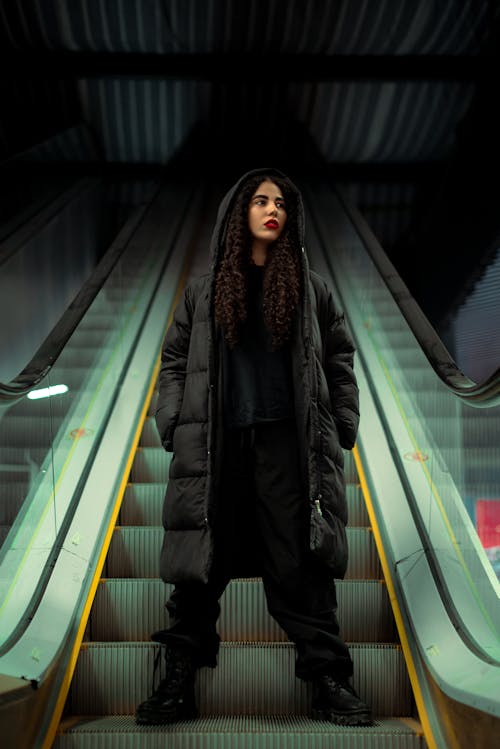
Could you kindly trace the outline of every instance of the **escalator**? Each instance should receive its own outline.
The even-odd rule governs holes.
[[[293,735],[298,746],[320,746],[327,736],[335,736],[335,741],[352,741],[352,730],[308,719],[309,689],[294,677],[294,647],[267,613],[261,580],[233,580],[223,596],[219,632],[223,640],[217,670],[201,669],[196,685],[202,719],[174,726],[144,729],[135,725],[133,715],[137,704],[147,697],[151,689],[152,669],[156,646],[149,641],[150,633],[166,626],[164,603],[171,587],[158,580],[158,561],[163,535],[161,511],[169,458],[162,448],[153,423],[154,403],[153,399],[133,463],[130,478],[105,565],[104,578],[100,581],[69,695],[66,716],[59,729],[55,747],[92,746],[94,741],[113,736],[114,745],[154,746],[165,737],[175,736],[179,746],[191,746],[201,732],[213,746],[244,746],[249,734],[259,734],[252,746],[285,746]],[[412,718],[414,711],[411,687],[393,618],[352,457],[346,465],[351,522],[349,537],[351,559],[346,579],[338,584],[339,612],[343,635],[349,642],[355,666],[354,681],[362,698],[371,705],[378,722],[374,728],[361,730],[364,737],[369,732],[375,741],[393,742],[393,746],[424,747],[420,723]]]
[[[91,479],[101,460],[110,460],[117,472],[122,472],[123,443],[133,438],[171,305],[183,266],[183,255],[177,252],[177,243],[187,251],[190,231],[184,221],[186,210],[199,209],[201,191],[178,180],[157,188],[133,210],[97,268],[23,372],[2,389],[0,435],[3,543],[0,552],[0,689],[7,715],[14,714],[24,725],[8,720],[4,734],[8,746],[33,746],[38,725],[33,717],[35,702],[45,708],[45,694],[62,675],[58,662],[66,657],[65,643],[72,641],[72,628],[79,629],[78,604],[85,598],[102,542],[103,517],[110,511],[108,482],[117,477],[101,465],[101,474],[94,476],[98,488],[91,491]],[[106,434],[111,443],[107,457],[103,455]]]
[[[154,258],[160,244],[177,247],[167,264],[151,261],[146,304],[136,285],[144,285],[144,243],[131,233],[130,258],[116,275],[118,286],[104,285],[105,309],[92,305],[75,332],[75,349],[69,344],[51,373],[51,382],[70,383],[70,392],[90,392],[89,401],[73,398],[74,418],[58,409],[55,396],[45,428],[52,442],[50,470],[56,476],[58,447],[66,445],[62,464],[69,466],[81,445],[84,481],[76,470],[72,488],[79,501],[58,496],[71,468],[67,468],[56,493],[47,500],[47,492],[9,520],[4,535],[12,540],[43,523],[49,505],[51,520],[41,578],[45,592],[30,591],[24,611],[0,643],[0,674],[36,685],[42,696],[45,680],[53,685],[30,743],[12,745],[70,747],[156,747],[170,742],[177,747],[324,747],[426,747],[465,746],[447,723],[460,723],[452,703],[460,704],[469,721],[470,710],[491,743],[499,731],[498,700],[485,703],[457,692],[448,697],[438,667],[433,674],[421,653],[418,618],[433,618],[439,628],[438,608],[415,596],[412,586],[429,584],[423,572],[415,583],[414,570],[430,564],[443,608],[452,602],[451,627],[486,666],[494,671],[500,661],[493,643],[498,615],[490,591],[496,592],[494,575],[470,530],[470,521],[454,504],[456,493],[478,491],[485,497],[495,484],[495,452],[489,457],[470,442],[476,433],[495,439],[495,407],[478,409],[465,406],[436,375],[421,353],[415,355],[415,338],[363,247],[363,227],[357,233],[343,203],[324,185],[309,185],[305,191],[308,214],[314,221],[307,242],[311,265],[334,285],[358,348],[357,369],[362,400],[362,423],[357,448],[346,456],[350,559],[346,580],[337,582],[342,635],[349,643],[355,666],[354,685],[377,717],[373,728],[347,729],[307,719],[310,689],[294,677],[294,648],[268,614],[260,579],[233,580],[224,594],[219,629],[223,641],[217,670],[201,669],[196,683],[201,719],[166,727],[136,727],[133,716],[136,705],[150,693],[155,653],[149,634],[167,625],[164,603],[171,589],[158,579],[158,560],[162,540],[161,509],[170,458],[160,446],[154,423],[156,369],[139,372],[136,358],[151,327],[155,309],[173,307],[175,290],[182,273],[179,253],[191,252],[195,259],[206,252],[210,223],[201,218],[188,234],[172,227],[171,237],[149,237]],[[95,523],[94,544],[82,557],[85,571],[74,594],[74,611],[50,662],[43,663],[43,648],[39,645],[38,671],[11,657],[16,643],[33,644],[26,636],[50,596],[52,571],[67,550],[78,553],[90,532],[74,520],[89,501],[86,513],[108,508]],[[2,436],[11,459],[26,467],[26,428],[45,424],[21,401],[2,419]],[[168,192],[141,226],[153,234],[168,210],[179,217],[188,197]],[[453,549],[473,580],[466,590],[450,562],[449,551],[439,534],[443,517],[453,519]],[[8,496],[23,498],[18,470],[8,474]],[[127,349],[127,315],[144,306]],[[470,596],[480,595],[481,621],[467,613]],[[114,457],[117,424],[130,437],[123,440],[120,458]],[[28,446],[32,464],[44,466],[44,455],[33,452],[36,441]],[[494,400],[496,383],[480,390],[485,402]],[[16,696],[0,700],[0,719],[4,725],[4,705],[16,705]],[[95,421],[89,404],[98,392],[102,397]],[[129,426],[124,426],[121,401],[130,405]],[[71,378],[76,364],[86,372],[77,384]],[[404,444],[395,444],[401,421],[405,427]],[[156,326],[156,353],[165,320]],[[121,367],[109,372],[114,350]],[[168,298],[158,279],[169,279]],[[439,662],[438,638],[430,655]],[[47,406],[35,406],[40,417],[47,416]],[[459,389],[460,374],[452,373],[453,384]]]

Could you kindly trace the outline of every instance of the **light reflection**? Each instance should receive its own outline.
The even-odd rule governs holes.
[[[27,397],[32,400],[49,397],[60,394],[66,393],[69,387],[63,384],[59,384],[45,388],[34,390],[27,394]]]

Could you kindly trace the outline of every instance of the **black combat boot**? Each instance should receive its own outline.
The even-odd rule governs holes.
[[[372,721],[370,708],[360,700],[355,691],[347,680],[338,681],[327,675],[321,675],[312,681],[313,689],[311,718],[328,721],[339,725],[350,726],[367,726],[372,725]]]
[[[166,670],[166,675],[152,695],[138,706],[136,712],[136,723],[145,725],[165,724],[198,717],[198,711],[195,700],[194,687],[196,669],[191,651],[186,648],[167,646],[165,654]]]

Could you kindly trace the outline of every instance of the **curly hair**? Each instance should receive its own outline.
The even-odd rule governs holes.
[[[278,349],[291,338],[293,315],[301,296],[301,280],[297,207],[298,201],[293,189],[286,179],[258,175],[245,182],[237,195],[228,220],[223,256],[216,274],[215,289],[215,316],[223,330],[225,339],[230,348],[234,347],[239,339],[240,326],[247,318],[247,287],[248,269],[251,263],[252,236],[248,225],[248,208],[252,197],[260,184],[267,180],[277,185],[284,195],[287,213],[287,220],[283,231],[275,243],[269,245],[265,265],[263,287],[263,311],[265,324],[270,331],[272,349]]]

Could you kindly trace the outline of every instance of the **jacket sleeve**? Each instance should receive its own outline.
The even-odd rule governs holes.
[[[168,451],[172,451],[173,434],[178,420],[183,400],[187,362],[192,323],[192,294],[191,287],[187,285],[174,313],[174,317],[163,342],[159,378],[159,393],[155,417],[157,427],[163,447]]]
[[[352,449],[355,443],[359,422],[359,392],[353,366],[355,347],[346,330],[343,314],[339,314],[335,306],[331,292],[328,291],[326,328],[324,346],[324,368],[330,394],[333,418],[338,431],[340,444],[345,449]]]

